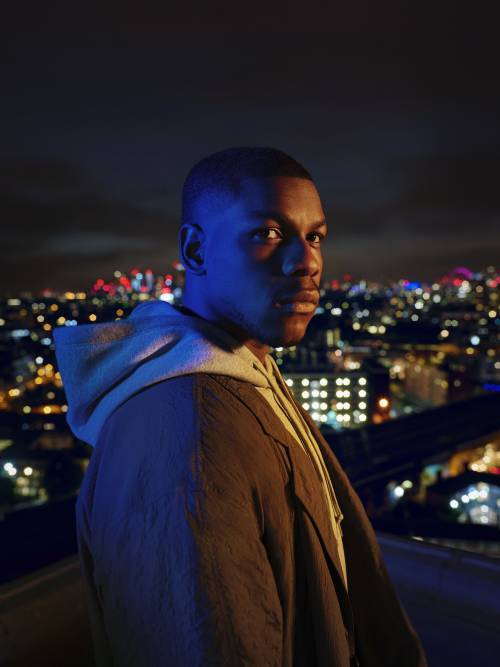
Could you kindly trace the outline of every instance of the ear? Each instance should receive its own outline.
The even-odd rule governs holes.
[[[197,275],[202,275],[206,274],[206,269],[204,263],[204,243],[205,239],[203,230],[197,223],[184,223],[179,230],[179,246],[181,261],[186,270]]]

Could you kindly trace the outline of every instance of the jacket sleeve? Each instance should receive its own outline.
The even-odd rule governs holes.
[[[135,490],[107,545],[115,553],[101,586],[106,630],[115,664],[122,666],[156,667],[163,665],[194,667],[201,665],[241,665],[278,666],[282,664],[282,610],[273,572],[262,539],[262,518],[259,511],[258,490],[251,483],[242,453],[251,443],[252,433],[242,432],[218,396],[196,393],[192,415],[178,410],[174,419],[165,420],[175,402],[158,418],[152,416],[146,436],[155,439],[155,446],[148,452],[156,452],[155,469],[138,467]],[[162,488],[158,498],[142,503],[160,483]]]

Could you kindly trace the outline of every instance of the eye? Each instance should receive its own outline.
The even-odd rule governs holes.
[[[278,240],[284,238],[282,231],[278,228],[268,227],[263,227],[252,232],[252,237],[263,240]],[[311,241],[314,245],[319,245],[326,235],[316,232],[311,232],[308,236]]]
[[[266,240],[275,240],[283,237],[282,236],[280,230],[276,228],[266,227],[254,231],[252,235],[258,238]],[[274,236],[270,236],[269,233],[274,233]]]

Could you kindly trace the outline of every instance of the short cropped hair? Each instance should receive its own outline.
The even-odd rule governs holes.
[[[191,168],[184,182],[182,193],[182,207],[181,224],[197,222],[199,217],[199,205],[203,201],[203,207],[228,206],[240,195],[240,184],[242,180],[249,178],[263,178],[281,176],[297,177],[313,181],[312,176],[298,161],[282,151],[271,147],[234,147],[211,154],[199,161]]]

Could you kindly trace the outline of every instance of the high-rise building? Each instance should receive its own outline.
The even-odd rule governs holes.
[[[345,373],[332,375],[309,373],[284,373],[285,381],[293,393],[295,398],[319,425],[328,425],[335,429],[363,426],[370,423],[373,409],[368,378],[366,374],[360,373]]]

